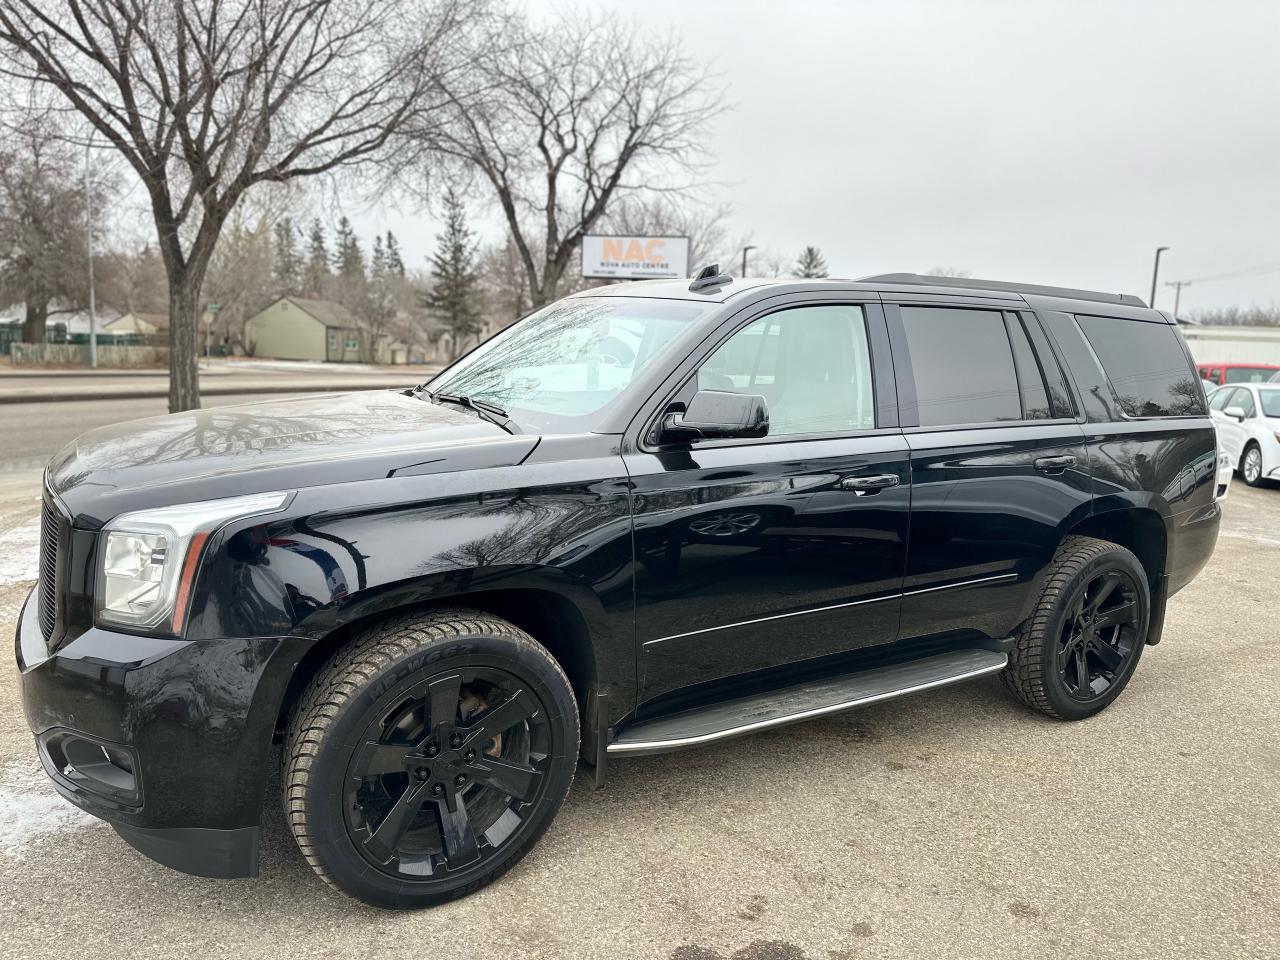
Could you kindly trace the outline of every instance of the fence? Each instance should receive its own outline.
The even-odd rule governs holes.
[[[40,366],[63,367],[88,366],[90,362],[89,346],[85,344],[63,344],[14,342],[9,345],[10,362],[15,366]],[[97,349],[97,365],[104,368],[167,368],[169,352],[166,347],[99,345]]]

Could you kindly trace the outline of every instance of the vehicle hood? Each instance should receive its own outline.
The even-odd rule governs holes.
[[[46,474],[48,485],[82,526],[95,526],[124,511],[275,490],[386,477],[399,473],[429,473],[514,465],[526,458],[538,442],[537,436],[514,436],[468,410],[451,405],[439,405],[397,391],[379,390],[275,400],[204,409],[111,425],[83,434],[53,457]]]

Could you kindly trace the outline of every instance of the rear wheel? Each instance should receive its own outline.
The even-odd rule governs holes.
[[[400,617],[364,631],[312,684],[292,725],[286,751],[284,791],[286,814],[302,852],[322,878],[355,897],[378,906],[400,908],[428,906],[470,893],[489,883],[524,856],[549,825],[568,790],[576,764],[579,730],[573,691],[559,666],[546,650],[507,621],[477,611],[451,610]]]
[[[1262,486],[1263,463],[1261,450],[1257,443],[1251,441],[1245,448],[1241,459],[1240,468],[1241,475],[1246,484],[1252,487]]]
[[[1059,549],[1034,612],[1015,639],[1009,665],[1002,676],[1007,688],[1030,707],[1057,719],[1080,720],[1098,713],[1118,697],[1136,669],[1144,645],[1149,621],[1150,595],[1146,574],[1136,557],[1120,545],[1087,537],[1069,537]]]

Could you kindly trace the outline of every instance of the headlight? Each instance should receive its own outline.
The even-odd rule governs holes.
[[[231,520],[275,512],[283,506],[290,493],[274,492],[240,497],[192,503],[119,515],[104,528],[95,599],[96,619],[100,624],[152,629],[163,626],[174,635],[180,633],[186,613],[191,585],[205,540],[221,525]]]

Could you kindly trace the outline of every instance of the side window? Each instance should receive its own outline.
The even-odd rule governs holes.
[[[1241,407],[1244,411],[1246,419],[1254,417],[1256,413],[1256,406],[1252,392],[1246,389],[1237,389],[1233,398],[1233,404]]]
[[[1222,384],[1222,372],[1220,368],[1214,368],[1209,371],[1208,378],[1211,381],[1218,384]]]
[[[1075,418],[1076,411],[1065,375],[1036,317],[1029,314],[1020,314],[1020,320],[1034,348],[1048,390],[1054,417],[1064,419]]]
[[[1210,404],[1211,409],[1219,411],[1224,411],[1227,406],[1230,405],[1229,401],[1237,391],[1229,388],[1219,388],[1213,392]]]
[[[1111,383],[1122,411],[1129,417],[1140,418],[1195,415],[1204,412],[1203,392],[1184,353],[1175,328],[1165,323],[1097,316],[1077,315],[1076,319],[1102,365]]]
[[[1041,420],[1054,418],[1044,378],[1021,321],[1016,315],[1006,314],[1006,321],[1022,398],[1023,420]]]
[[[1012,352],[1002,313],[986,310],[903,306],[901,312],[915,383],[921,426],[961,425],[1021,419],[1022,412]]]
[[[849,305],[792,308],[760,318],[733,335],[707,359],[697,373],[697,388],[764,395],[770,414],[769,437],[867,430],[875,427],[870,358],[863,308]]]

